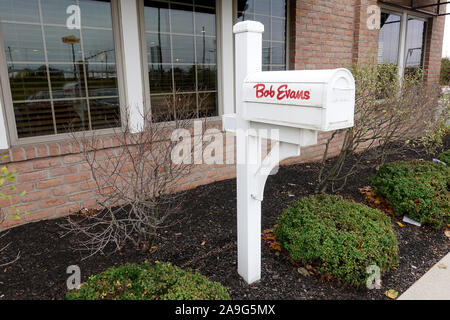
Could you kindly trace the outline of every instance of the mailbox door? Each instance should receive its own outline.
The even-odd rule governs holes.
[[[353,126],[354,122],[355,89],[354,79],[350,71],[341,68],[333,77],[328,85],[327,91],[326,106],[324,120],[325,120],[324,127],[325,131],[347,128]]]

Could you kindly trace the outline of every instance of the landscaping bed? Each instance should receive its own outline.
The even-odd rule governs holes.
[[[140,253],[131,247],[107,256],[99,255],[83,260],[83,255],[73,249],[75,243],[73,235],[61,238],[63,231],[60,226],[64,219],[37,222],[12,229],[3,239],[7,243],[12,242],[7,253],[13,260],[19,250],[22,256],[18,261],[0,270],[0,299],[64,299],[66,294],[67,266],[79,265],[83,282],[90,276],[105,271],[108,267],[131,263],[139,263],[146,260],[168,262],[178,267],[195,269],[212,281],[217,281],[226,286],[232,299],[386,299],[385,290],[396,289],[400,294],[407,289],[450,250],[450,240],[444,234],[443,230],[438,231],[428,227],[418,227],[406,224],[402,228],[396,223],[400,218],[392,217],[392,223],[398,237],[399,253],[399,266],[382,276],[382,286],[381,290],[356,289],[342,286],[335,282],[322,280],[317,276],[300,274],[284,253],[269,249],[267,243],[262,244],[262,280],[249,286],[237,275],[236,226],[236,180],[228,180],[200,187],[186,193],[181,213],[175,216],[174,224],[162,232],[155,243],[156,249],[151,253]],[[281,168],[277,174],[268,178],[262,208],[262,230],[273,228],[282,211],[299,198],[312,194],[320,164],[300,164]],[[374,175],[377,164],[367,162],[365,167],[356,175],[350,179],[346,187],[339,194],[348,199],[363,203],[364,197],[358,189],[369,185],[368,178]],[[429,159],[421,150],[412,150],[399,157],[393,157],[389,160]]]

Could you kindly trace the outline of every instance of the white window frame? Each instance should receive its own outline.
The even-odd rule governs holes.
[[[398,75],[399,79],[402,79],[404,74],[405,69],[406,57],[406,46],[408,18],[412,18],[424,21],[425,23],[425,29],[423,43],[423,58],[421,67],[424,68],[425,66],[425,59],[427,52],[427,37],[429,25],[429,18],[427,15],[418,13],[412,13],[407,10],[401,10],[388,6],[381,6],[381,12],[390,13],[395,14],[400,16],[400,33],[399,38],[398,63]]]
[[[4,144],[4,139],[0,139],[0,148],[31,145],[38,143],[47,143],[71,140],[72,138],[71,133],[64,133],[48,135],[44,135],[22,138],[18,137],[14,111],[13,102],[7,68],[0,68],[0,110],[4,115],[4,125],[0,123],[0,134],[2,134],[3,127],[5,127],[7,144]],[[119,2],[124,0],[111,0],[111,13],[113,36],[115,49],[116,63],[117,82],[119,97],[119,104],[122,122],[125,110],[124,105],[125,90],[123,78],[122,49],[122,45],[121,32],[119,24],[120,20],[119,14]],[[98,136],[108,135],[114,133],[114,128],[80,131],[89,136],[94,134]],[[2,32],[0,23],[0,66],[7,66]],[[0,116],[0,121],[2,120],[2,116]]]

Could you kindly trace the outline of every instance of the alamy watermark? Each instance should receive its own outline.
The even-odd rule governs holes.
[[[381,10],[379,6],[375,5],[369,5],[367,9],[368,18],[366,24],[368,29],[371,30],[378,30],[380,29],[381,17]]]
[[[376,265],[371,265],[366,268],[366,273],[370,275],[369,276],[366,281],[366,287],[370,290],[372,290],[377,289],[377,290],[381,289],[381,272],[380,268]]]
[[[240,137],[244,139],[256,139],[257,148],[256,152],[261,155],[265,155],[270,153],[272,159],[276,161],[279,157],[279,140],[280,134],[278,129],[236,129],[235,133],[223,132],[215,128],[207,129],[202,135],[202,121],[194,121],[194,131],[185,128],[174,130],[171,135],[171,140],[178,143],[174,147],[171,153],[171,159],[174,164],[205,164],[212,165],[216,164],[221,165],[225,164],[232,165],[261,165],[260,173],[264,173],[264,164],[262,160],[252,154],[246,154],[242,157],[238,157],[235,153],[236,142],[235,137]]]
[[[66,284],[68,290],[79,289],[81,285],[81,270],[79,266],[75,265],[72,265],[68,267],[67,266],[66,273],[71,275],[67,278]]]

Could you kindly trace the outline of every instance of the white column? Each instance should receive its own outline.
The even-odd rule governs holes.
[[[129,124],[131,132],[139,132],[143,127],[144,103],[144,86],[142,76],[141,44],[139,34],[139,24],[137,2],[136,0],[119,0],[119,11],[122,47],[123,74],[125,89],[125,103],[129,113]]]
[[[259,280],[261,276],[261,201],[255,199],[251,196],[256,188],[256,181],[255,177],[261,157],[261,149],[258,143],[258,138],[254,136],[249,136],[246,131],[250,124],[242,119],[243,83],[247,75],[257,72],[262,71],[262,34],[265,28],[260,22],[246,21],[234,25],[236,53],[235,58],[236,93],[237,133],[237,234],[238,240],[238,272],[248,284]]]
[[[220,19],[218,19],[220,22],[220,34],[221,44],[219,50],[219,56],[221,61],[220,76],[220,89],[219,91],[221,99],[221,105],[223,114],[230,114],[235,112],[234,107],[234,57],[233,34],[233,1],[227,0],[218,0],[217,4],[219,8]]]
[[[5,112],[4,107],[2,104],[2,100],[0,98],[0,150],[3,149],[9,149],[9,145],[7,137],[7,128],[6,119],[4,115]]]
[[[404,74],[405,67],[406,49],[406,37],[407,33],[408,15],[405,11],[402,15],[401,19],[400,32],[399,50],[398,67],[398,75],[401,82]]]

